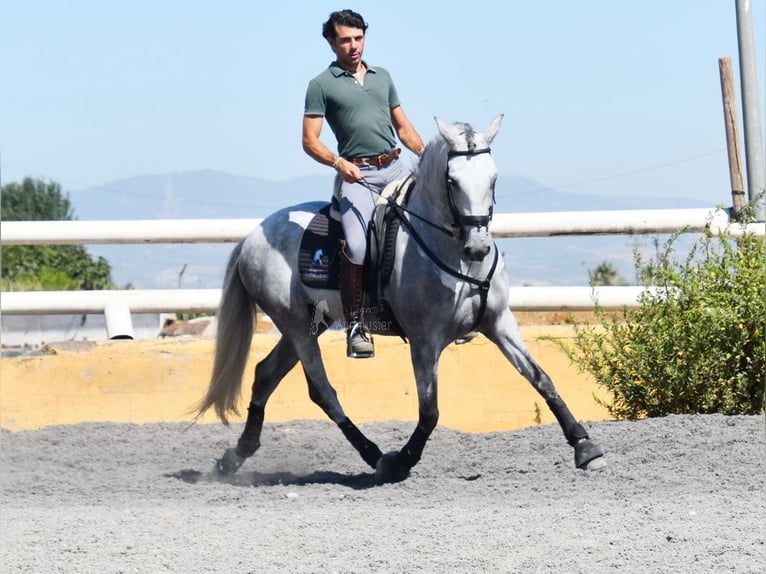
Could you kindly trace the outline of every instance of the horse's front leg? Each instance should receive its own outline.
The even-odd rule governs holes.
[[[437,373],[439,357],[441,352],[440,348],[427,345],[421,345],[412,340],[411,347],[411,356],[416,382],[418,396],[419,412],[418,423],[413,433],[404,447],[399,451],[389,452],[380,459],[376,467],[376,480],[378,484],[399,482],[407,478],[410,471],[419,461],[427,441],[437,424],[439,416],[437,390]]]
[[[606,466],[601,450],[594,445],[583,426],[576,420],[563,400],[559,395],[551,379],[530,355],[523,340],[517,322],[508,309],[498,319],[493,329],[486,331],[486,336],[497,345],[505,356],[532,385],[544,399],[560,425],[568,442],[574,449],[576,467],[580,469],[597,470]]]

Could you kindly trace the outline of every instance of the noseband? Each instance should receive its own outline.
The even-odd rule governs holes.
[[[449,162],[453,157],[464,156],[470,157],[491,152],[490,147],[460,151],[452,150],[448,152],[447,161],[447,168],[445,172],[445,177],[448,200],[453,219],[453,226],[457,235],[460,234],[461,227],[488,227],[493,215],[493,206],[490,206],[488,213],[484,215],[463,214],[458,211],[454,198],[454,192],[449,173]],[[494,202],[494,190],[493,192],[493,204]]]

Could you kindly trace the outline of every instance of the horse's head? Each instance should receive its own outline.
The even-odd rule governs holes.
[[[488,129],[483,133],[476,133],[471,126],[465,123],[448,124],[435,117],[439,133],[446,143],[446,166],[444,173],[447,200],[451,214],[455,236],[463,242],[463,253],[468,260],[479,261],[485,258],[491,250],[492,240],[488,229],[493,213],[495,183],[498,175],[494,161],[490,153],[490,145],[498,131],[503,118],[502,114],[495,117]]]

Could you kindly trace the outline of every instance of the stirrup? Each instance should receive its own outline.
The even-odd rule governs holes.
[[[355,321],[347,330],[347,356],[350,358],[369,358],[374,357],[374,344],[371,336],[368,337],[361,323]]]

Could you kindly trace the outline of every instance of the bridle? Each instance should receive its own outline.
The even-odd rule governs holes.
[[[452,218],[451,226],[442,226],[421,215],[410,210],[406,207],[398,204],[390,198],[385,198],[388,204],[404,219],[403,214],[405,213],[412,217],[449,236],[460,239],[463,227],[473,227],[477,228],[488,227],[493,217],[493,205],[490,205],[487,215],[463,214],[458,211],[454,198],[454,190],[449,171],[449,161],[455,157],[470,157],[485,154],[491,154],[491,148],[486,148],[463,150],[450,150],[447,155],[447,165],[445,171],[445,184],[449,208]],[[370,192],[382,197],[381,193],[371,187],[363,178],[360,183],[367,188]],[[397,194],[411,183],[412,176],[408,176],[401,184],[396,193]],[[491,203],[495,203],[494,189]]]
[[[447,194],[451,212],[453,218],[452,229],[441,226],[409,210],[405,207],[389,199],[388,203],[396,212],[401,223],[425,254],[431,259],[433,263],[443,271],[454,277],[471,285],[479,290],[480,299],[479,310],[470,331],[474,331],[480,324],[486,311],[490,286],[499,261],[499,249],[494,245],[493,261],[486,277],[482,280],[463,273],[451,267],[441,260],[415,229],[410,219],[403,214],[407,213],[448,235],[458,238],[462,232],[463,226],[480,227],[488,227],[493,215],[493,208],[491,204],[487,215],[462,214],[458,212],[454,199],[454,193],[449,172],[449,162],[452,158],[460,156],[472,156],[490,153],[490,147],[478,149],[472,149],[461,151],[449,151],[445,173]]]
[[[447,166],[445,172],[445,178],[448,201],[453,220],[453,235],[457,236],[462,232],[462,227],[488,227],[493,215],[493,205],[490,205],[487,215],[464,214],[459,212],[455,203],[453,186],[449,171],[449,161],[455,157],[471,157],[483,154],[490,154],[492,150],[488,147],[483,148],[464,150],[460,151],[450,150],[447,156]],[[493,191],[493,204],[495,200]]]

